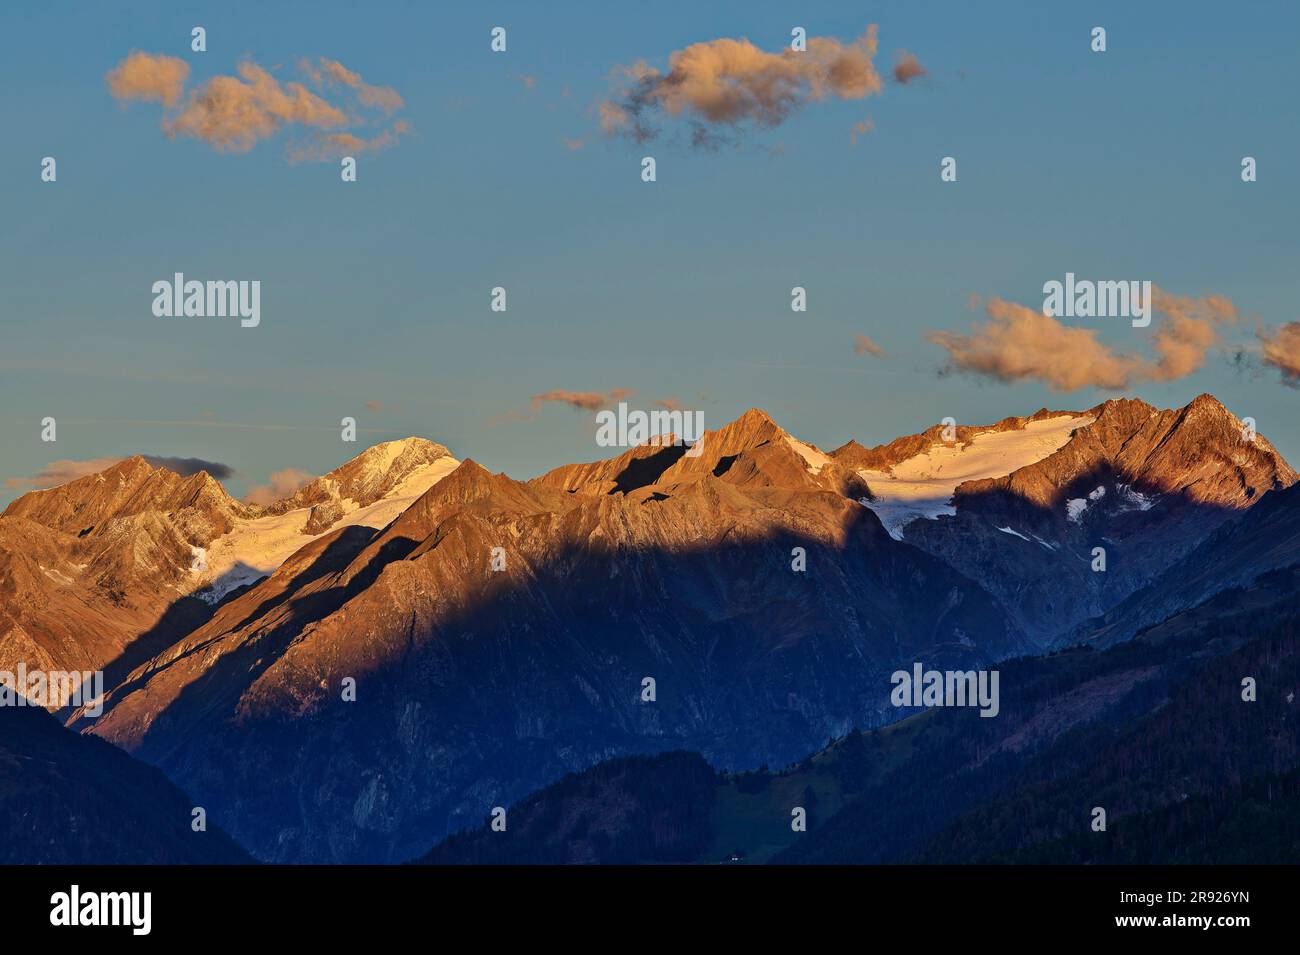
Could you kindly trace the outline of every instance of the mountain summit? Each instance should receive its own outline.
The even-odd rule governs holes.
[[[186,512],[186,521],[195,541],[223,534],[237,518],[250,515],[252,511],[229,496],[219,482],[203,470],[185,478],[165,467],[152,465],[143,457],[138,455],[123,460],[100,472],[82,477],[57,487],[29,492],[13,501],[3,512],[4,517],[25,518],[55,530],[84,536],[100,531],[109,521],[132,518],[145,513]]]
[[[365,450],[341,466],[310,482],[290,496],[265,508],[265,514],[280,514],[303,507],[337,508],[340,514],[348,510],[369,506],[382,499],[417,495],[430,486],[430,466],[439,461],[446,463],[454,460],[444,446],[423,438],[410,437],[405,439],[377,444]],[[330,524],[318,524],[317,532],[327,529]],[[447,471],[437,468],[440,475]]]
[[[176,605],[185,592],[195,553],[254,513],[234,499],[205,471],[186,478],[136,456],[58,487],[29,493],[13,501],[0,516],[0,670],[13,671],[21,661],[31,668],[62,670],[95,670],[119,658],[142,637],[155,651],[200,622],[203,616]]]
[[[217,602],[233,591],[271,573],[303,545],[333,529],[350,526],[381,527],[395,519],[401,512],[460,464],[444,446],[423,438],[413,437],[374,445],[335,469],[305,485],[290,496],[265,507],[251,519],[237,523],[229,532],[214,541],[205,556],[204,566],[192,579],[192,592],[205,601]]]

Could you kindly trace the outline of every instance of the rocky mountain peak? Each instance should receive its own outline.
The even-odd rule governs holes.
[[[371,446],[338,467],[306,484],[292,495],[265,508],[265,514],[280,514],[301,508],[334,505],[340,513],[348,509],[345,502],[351,502],[351,507],[366,507],[384,498],[407,493],[419,493],[430,485],[419,480],[435,462],[450,460],[452,456],[446,447],[421,437],[408,437]]]
[[[706,433],[691,449],[682,445],[653,443],[630,448],[616,457],[585,464],[561,466],[535,479],[529,484],[588,496],[624,493],[647,487],[665,487],[699,480],[707,476],[721,477],[730,482],[806,487],[831,459],[815,447],[798,440],[781,428],[767,412],[753,407],[734,420]]]
[[[481,493],[490,490],[493,486],[493,473],[472,458],[466,457],[440,484],[439,496],[452,496],[465,499],[471,499]]]
[[[1202,413],[1207,412],[1222,415],[1230,415],[1225,406],[1214,396],[1208,393],[1201,393],[1188,404],[1184,410],[1188,413]]]
[[[423,493],[390,527],[387,536],[418,539],[429,533],[447,511],[464,508],[501,513],[508,512],[527,512],[540,509],[540,505],[528,485],[515,481],[504,474],[494,474],[472,459],[466,458],[453,470]]]
[[[169,513],[187,509],[200,509],[217,533],[223,532],[233,517],[246,514],[248,509],[233,499],[217,481],[203,470],[186,478],[165,467],[152,465],[144,456],[134,455],[112,465],[104,470],[52,488],[30,492],[13,501],[4,511],[5,516],[26,518],[56,530],[83,536],[91,534],[111,521],[154,512]]]

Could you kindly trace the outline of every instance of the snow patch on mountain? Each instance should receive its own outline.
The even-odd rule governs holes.
[[[345,500],[345,514],[320,535],[303,534],[312,507],[301,507],[278,514],[237,522],[230,532],[212,541],[207,550],[205,570],[197,575],[198,581],[192,595],[214,604],[236,589],[269,575],[298,550],[327,533],[349,526],[385,527],[430,488],[461,464],[448,454],[417,469],[403,478],[387,496],[364,507],[349,498]],[[365,461],[367,471],[376,466],[376,460],[387,460],[390,467],[402,450],[397,448],[397,454],[388,454]],[[401,442],[390,442],[389,448]]]
[[[1135,490],[1129,485],[1120,485],[1118,490],[1121,500],[1127,509],[1134,509],[1142,511],[1150,510],[1155,504],[1157,495],[1147,495]]]
[[[997,530],[1018,537],[1027,542],[1038,543],[1046,549],[1050,551],[1054,551],[1059,549],[1057,545],[1044,540],[1033,534],[1026,535],[1007,526],[1008,527],[998,527]]]
[[[892,537],[902,541],[904,525],[917,518],[931,519],[956,513],[951,498],[957,486],[967,481],[1002,477],[1045,458],[1065,445],[1073,431],[1093,421],[1089,416],[1062,415],[1028,422],[1022,430],[976,432],[966,444],[936,445],[883,471],[862,469],[857,472],[867,483],[876,499],[868,503]]]
[[[49,578],[57,583],[67,586],[73,584],[73,580],[58,570],[57,569],[47,568],[43,565],[38,565],[40,570]]]
[[[1105,486],[1099,486],[1085,497],[1069,499],[1066,504],[1066,515],[1069,522],[1077,524],[1081,522],[1083,515],[1087,510],[1090,502],[1095,502],[1105,497],[1106,491]]]
[[[831,458],[816,448],[786,434],[786,440],[790,447],[798,453],[804,460],[809,471],[815,475],[819,474],[825,466],[831,462]]]

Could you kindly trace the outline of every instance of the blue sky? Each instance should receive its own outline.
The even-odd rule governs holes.
[[[1064,277],[1147,278],[1176,295],[1222,294],[1270,326],[1295,321],[1299,135],[1291,99],[1300,82],[1294,43],[1300,19],[1293,5],[957,3],[371,3],[15,3],[0,9],[0,114],[7,134],[0,155],[0,480],[37,473],[53,459],[85,460],[137,452],[219,460],[237,471],[227,485],[238,494],[284,467],[322,474],[371,442],[418,433],[521,479],[562,463],[599,458],[590,413],[550,404],[525,421],[533,394],[632,389],[634,406],[672,397],[716,426],[757,405],[796,435],[829,449],[852,437],[871,445],[951,417],[978,424],[1043,407],[1084,408],[1123,392],[1169,407],[1209,390],[1300,462],[1299,393],[1254,361],[1244,371],[1212,353],[1203,369],[1176,381],[1056,395],[1041,384],[937,373],[947,354],[924,337],[932,329],[964,330],[983,316],[967,304],[972,293],[1038,307],[1043,282]],[[864,100],[811,102],[776,129],[739,129],[735,146],[695,151],[669,131],[647,146],[601,135],[595,112],[615,67],[643,59],[662,70],[671,51],[720,37],[747,38],[767,51],[788,45],[792,25],[847,42],[879,23],[881,74],[901,47],[916,53],[929,75]],[[358,183],[341,183],[337,162],[291,164],[284,153],[291,130],[237,156],[161,132],[159,104],[114,100],[104,76],[134,49],[186,59],[194,86],[248,58],[289,80],[300,57],[328,57],[401,94],[412,132],[394,149],[360,156]],[[192,278],[261,280],[262,324],[253,330],[226,319],[169,320],[153,316],[151,284],[180,270]],[[1144,339],[1124,321],[1099,319],[1101,339],[1119,350],[1142,349]],[[884,361],[853,354],[854,335],[865,333],[888,351]],[[350,414],[363,429],[358,447],[340,443],[337,422]],[[1243,155],[1258,158],[1259,182],[1240,182]],[[793,285],[808,288],[809,312],[790,312]],[[939,181],[941,157],[958,158],[958,182]],[[1088,49],[1092,26],[1108,28],[1108,52]],[[508,288],[509,311],[489,311],[492,287]],[[41,157],[58,159],[58,182],[40,182]],[[658,182],[640,181],[641,156],[656,156]],[[491,53],[489,30],[508,29],[508,52]],[[189,51],[192,26],[206,27],[208,52]],[[57,444],[40,442],[42,417],[58,420]],[[875,129],[850,144],[850,127],[869,116]]]

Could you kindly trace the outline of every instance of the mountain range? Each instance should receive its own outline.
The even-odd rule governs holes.
[[[1079,411],[1044,410],[980,427],[943,424],[871,449],[851,441],[828,453],[792,436],[758,408],[705,435],[693,448],[655,443],[518,482],[418,437],[377,445],[273,504],[239,503],[205,472],[186,478],[139,458],[13,502],[0,517],[0,668],[104,670],[104,714],[65,710],[63,733],[95,735],[160,770],[254,858],[277,862],[404,862],[434,851],[433,861],[511,861],[470,831],[495,807],[525,806],[524,820],[603,793],[629,810],[606,825],[611,842],[521,823],[517,860],[710,861],[713,856],[858,861],[943,857],[927,844],[997,791],[1027,792],[1052,780],[1040,762],[1073,733],[1106,733],[1156,720],[1191,675],[1186,657],[1206,666],[1262,645],[1206,633],[1247,604],[1270,625],[1284,626],[1294,609],[1285,600],[1300,546],[1295,473],[1270,443],[1205,394],[1167,411],[1130,398]],[[890,701],[890,673],[917,663],[935,669],[1003,668],[1003,716],[985,721],[969,711],[900,712]],[[797,845],[736,822],[756,812],[741,787],[817,798],[816,823]],[[1041,825],[1032,842],[990,839],[970,850],[990,857],[1068,849],[1069,827]],[[897,846],[889,854],[846,837],[865,806],[891,820]],[[663,807],[679,781],[688,806],[715,806],[707,833]],[[1283,776],[1296,766],[1285,746],[1269,766]],[[1122,808],[1122,813],[1166,811],[1159,801]],[[933,805],[933,786],[963,792]],[[1287,633],[1258,630],[1257,640],[1286,641]],[[1224,805],[1205,784],[1207,812]],[[1153,640],[1162,625],[1180,637]]]

